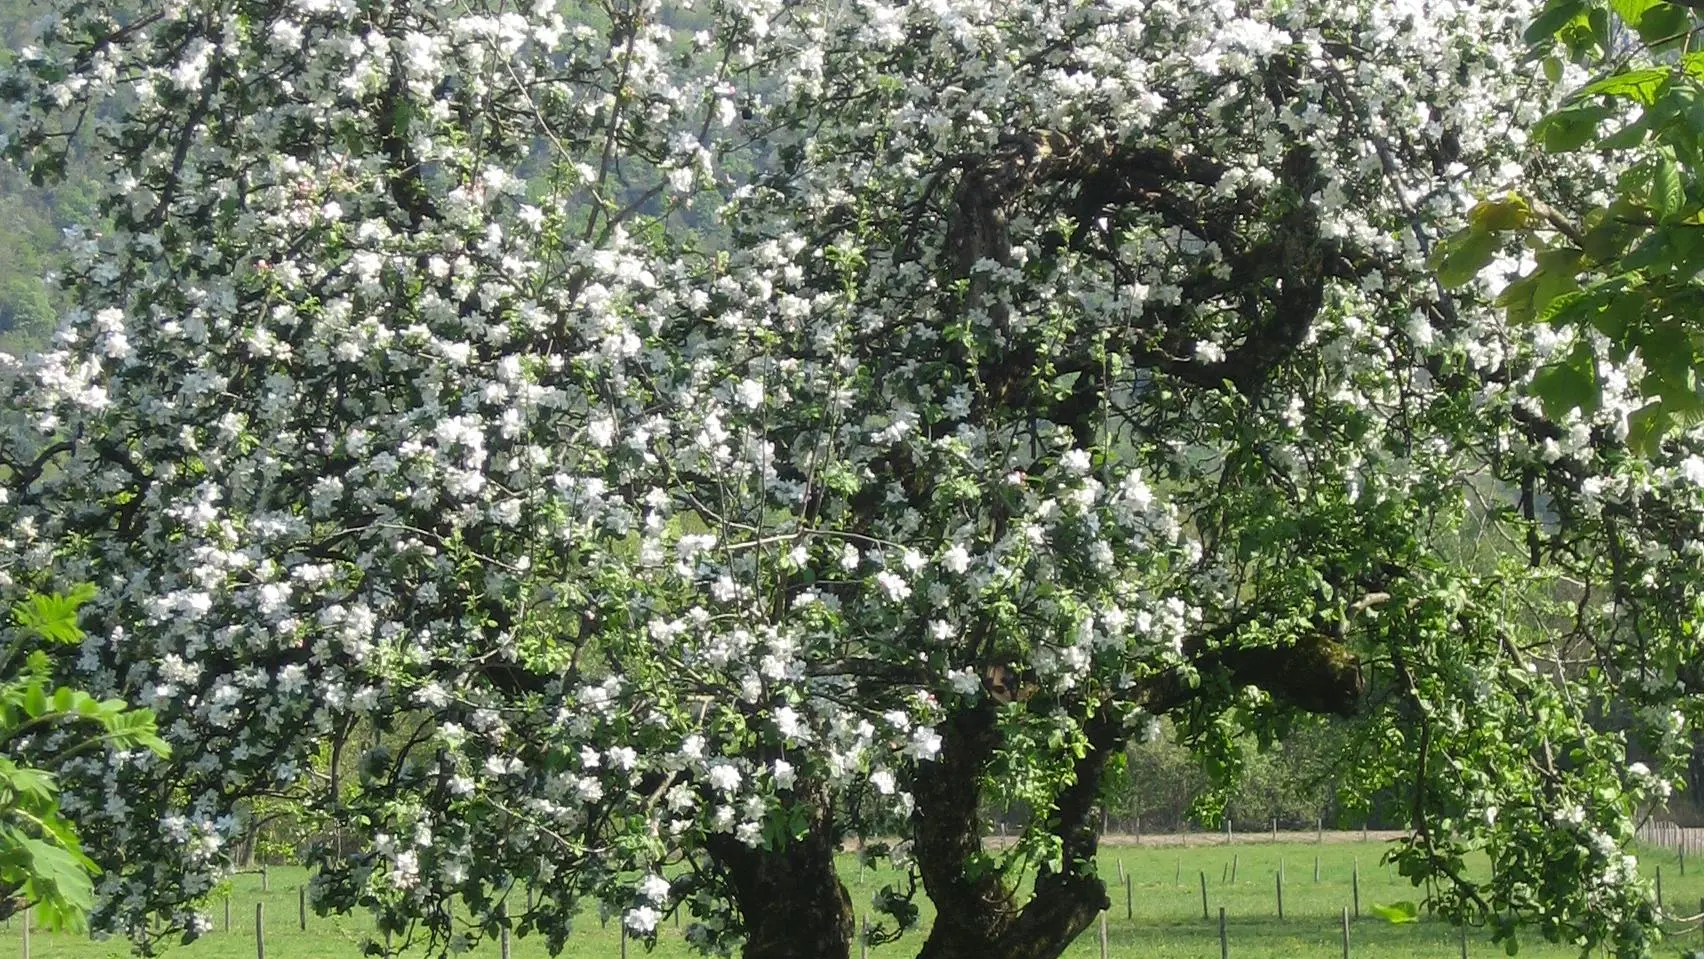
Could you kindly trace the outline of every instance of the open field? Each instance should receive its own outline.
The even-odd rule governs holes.
[[[1459,932],[1438,920],[1397,927],[1365,915],[1369,904],[1419,899],[1415,890],[1378,862],[1385,845],[1378,842],[1262,842],[1184,846],[1147,837],[1141,845],[1114,845],[1101,857],[1115,903],[1108,915],[1109,955],[1126,959],[1212,959],[1219,955],[1217,913],[1225,907],[1231,955],[1240,959],[1341,956],[1341,910],[1352,903],[1352,874],[1359,868],[1363,919],[1351,923],[1352,954],[1359,959],[1452,959],[1460,954]],[[224,933],[222,903],[211,908],[216,930],[194,945],[167,950],[172,959],[253,959],[255,903],[265,902],[267,959],[356,959],[363,920],[309,915],[307,933],[297,929],[297,886],[306,876],[302,869],[274,867],[269,894],[260,893],[258,875],[237,876],[232,931]],[[1666,901],[1678,912],[1695,915],[1704,893],[1704,876],[1694,867],[1682,878],[1675,853],[1652,848],[1643,859],[1648,876],[1662,869]],[[81,937],[37,931],[32,938],[31,959],[117,959],[129,953],[123,942],[93,943]],[[564,955],[589,959],[616,959],[622,952],[616,924],[604,928],[591,916],[579,928]],[[860,910],[886,877],[878,872],[859,873],[854,857],[847,856],[841,866]],[[677,929],[666,925],[653,956],[683,959],[691,954]],[[1680,936],[1658,950],[1668,956],[1704,941],[1696,925],[1671,924]],[[1578,956],[1578,950],[1523,940],[1520,955],[1555,959]],[[898,943],[870,950],[871,957],[912,956],[921,938],[908,935]],[[1098,932],[1092,928],[1066,954],[1074,959],[1093,959],[1099,955]],[[512,945],[515,959],[543,959],[543,940],[516,939]],[[1470,956],[1502,956],[1486,936],[1475,931],[1469,935]],[[18,920],[12,920],[0,955],[17,955],[21,937]],[[1276,873],[1283,861],[1285,919],[1276,917]],[[1128,919],[1123,888],[1117,886],[1120,864],[1131,877]],[[1202,921],[1201,878],[1205,873],[1211,922]],[[496,959],[498,946],[489,941],[472,954],[483,959]],[[638,959],[644,949],[629,942],[628,954]],[[923,902],[923,923],[932,921],[933,911]],[[1229,875],[1233,855],[1237,863],[1234,883]],[[1313,881],[1316,856],[1320,881]]]

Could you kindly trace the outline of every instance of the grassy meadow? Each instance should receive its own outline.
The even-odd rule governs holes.
[[[1369,905],[1421,898],[1415,889],[1379,863],[1384,843],[1358,842],[1240,842],[1233,845],[1146,845],[1106,848],[1101,862],[1115,901],[1107,916],[1108,955],[1125,959],[1212,959],[1219,955],[1218,908],[1226,909],[1230,956],[1245,959],[1341,956],[1341,910],[1352,903],[1352,874],[1358,862],[1363,918],[1351,923],[1351,950],[1355,959],[1453,959],[1461,954],[1460,932],[1439,920],[1396,926],[1370,916]],[[269,892],[261,893],[259,875],[236,876],[231,931],[223,930],[223,904],[213,903],[214,931],[193,945],[168,949],[169,959],[252,959],[256,956],[255,904],[264,902],[266,959],[356,959],[366,923],[357,917],[308,917],[307,932],[298,929],[297,888],[307,876],[301,868],[273,867]],[[1673,911],[1694,915],[1704,897],[1704,877],[1696,867],[1682,877],[1674,853],[1649,849],[1641,859],[1648,875],[1661,866],[1666,901]],[[118,959],[130,953],[123,941],[92,942],[85,937],[37,931],[31,937],[31,959]],[[621,954],[621,938],[613,920],[606,928],[589,915],[570,941],[565,956],[588,959],[617,959]],[[880,871],[859,872],[855,857],[847,856],[841,867],[861,911],[886,878]],[[653,956],[674,959],[694,956],[673,924],[665,926]],[[1658,951],[1670,956],[1704,944],[1700,930],[1675,922],[1674,937]],[[1524,940],[1519,955],[1551,959],[1578,956],[1577,949]],[[921,938],[910,934],[897,943],[869,950],[872,958],[913,956]],[[1066,954],[1074,959],[1093,959],[1099,955],[1099,931],[1091,927]],[[515,959],[544,959],[543,940],[516,938],[511,949]],[[1469,955],[1490,957],[1504,954],[1477,930],[1468,936]],[[22,924],[15,918],[2,933],[11,943],[0,948],[0,955],[21,955]],[[1283,861],[1284,919],[1276,917],[1276,872]],[[484,942],[473,954],[481,959],[497,959],[498,945]],[[1117,886],[1120,864],[1131,878],[1128,919],[1124,887]],[[1206,875],[1210,921],[1202,921],[1201,875]],[[637,959],[645,952],[637,943],[627,943],[627,953]],[[926,928],[934,913],[924,901],[922,921]],[[1229,875],[1233,855],[1237,863],[1234,883]],[[1313,880],[1316,856],[1320,879]]]

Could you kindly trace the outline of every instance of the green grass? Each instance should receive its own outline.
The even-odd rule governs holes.
[[[1383,844],[1354,842],[1111,848],[1102,854],[1103,872],[1112,888],[1113,907],[1107,916],[1110,956],[1164,959],[1213,959],[1218,956],[1217,910],[1225,907],[1231,956],[1241,959],[1341,956],[1340,911],[1351,903],[1351,869],[1359,861],[1363,918],[1351,924],[1352,950],[1357,959],[1412,959],[1459,956],[1459,932],[1439,920],[1396,926],[1369,917],[1370,904],[1421,899],[1416,890],[1379,863]],[[306,933],[297,928],[297,887],[307,875],[299,868],[274,867],[269,892],[261,894],[256,874],[236,877],[231,932],[224,932],[222,904],[213,904],[214,932],[191,946],[168,949],[171,959],[249,959],[255,955],[255,903],[265,903],[267,959],[355,959],[365,922],[361,917],[309,917]],[[36,931],[32,937],[32,959],[116,959],[128,955],[127,943]],[[1641,858],[1648,875],[1662,867],[1666,903],[1691,915],[1704,895],[1704,877],[1696,868],[1680,877],[1675,854],[1650,850]],[[590,915],[578,927],[564,955],[589,959],[620,956],[620,938],[615,922],[603,927]],[[846,857],[840,865],[860,912],[890,874],[858,871],[854,857]],[[654,956],[673,959],[693,956],[672,924],[665,927]],[[1577,949],[1524,940],[1520,955],[1554,959],[1577,956]],[[870,950],[873,958],[913,956],[922,936],[908,935],[895,944]],[[1076,959],[1098,957],[1098,934],[1092,927],[1065,954]],[[1698,930],[1675,926],[1685,934],[1658,950],[1664,956],[1704,942]],[[515,959],[542,959],[546,954],[542,939],[515,939]],[[1483,933],[1470,933],[1469,954],[1486,957],[1503,955]],[[1285,919],[1276,917],[1275,874],[1281,858],[1284,866]],[[1120,862],[1131,877],[1131,918],[1126,918],[1124,889],[1116,885]],[[3,933],[14,945],[0,947],[0,954],[14,954],[22,930],[15,918]],[[1206,873],[1210,922],[1201,920],[1200,876]],[[496,942],[488,942],[472,954],[482,959],[498,955]],[[1235,883],[1227,877],[1233,854],[1238,863]],[[932,909],[922,902],[924,926],[933,920]],[[644,950],[630,943],[629,954],[638,959]],[[1320,881],[1312,879],[1316,855],[1320,865]]]

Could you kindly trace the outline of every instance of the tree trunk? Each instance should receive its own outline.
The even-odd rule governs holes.
[[[948,959],[952,957],[993,957],[992,948],[1012,921],[1016,910],[1011,893],[992,872],[974,876],[967,868],[970,860],[981,852],[980,780],[998,742],[993,704],[985,696],[972,707],[955,711],[941,729],[943,747],[934,762],[918,764],[912,785],[915,804],[912,819],[914,854],[925,891],[937,911],[936,919],[918,959]]]
[[[914,852],[926,891],[937,908],[937,919],[918,955],[920,959],[1057,959],[1109,904],[1104,884],[1095,873],[1093,862],[1098,847],[1099,795],[1106,762],[1127,739],[1110,718],[1098,717],[1087,725],[1090,747],[1075,765],[1075,782],[1059,794],[1053,824],[1063,844],[1062,870],[1040,872],[1030,899],[1019,908],[1011,891],[993,874],[972,875],[965,865],[981,851],[980,780],[999,740],[993,708],[985,699],[975,707],[955,713],[946,724],[941,755],[934,763],[920,765],[913,788],[917,811],[913,814]]]
[[[748,935],[742,953],[743,959],[850,959],[856,924],[851,900],[834,867],[839,837],[825,803],[819,800],[799,800],[809,817],[805,834],[774,851],[752,848],[726,834],[712,837],[708,850],[725,871],[733,897]]]

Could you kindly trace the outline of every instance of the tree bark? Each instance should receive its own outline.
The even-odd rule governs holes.
[[[1012,922],[1015,906],[1011,894],[994,874],[972,875],[966,866],[981,850],[980,779],[999,741],[993,704],[985,696],[972,706],[953,712],[941,730],[942,748],[935,761],[918,766],[911,786],[915,805],[911,821],[914,843],[913,852],[926,894],[936,908],[936,921],[919,955],[920,959],[993,956],[992,948]]]
[[[1030,899],[1020,908],[995,875],[971,876],[965,863],[982,848],[979,809],[981,775],[999,740],[992,708],[985,700],[953,716],[938,760],[920,769],[914,787],[914,851],[924,885],[937,909],[937,920],[918,955],[920,959],[1057,959],[1109,904],[1104,883],[1094,871],[1099,834],[1099,796],[1107,759],[1124,746],[1128,737],[1108,715],[1098,715],[1085,726],[1090,746],[1074,765],[1074,780],[1058,797],[1051,826],[1062,842],[1061,868],[1040,870]]]
[[[724,870],[747,932],[742,959],[849,959],[856,934],[852,902],[834,867],[839,835],[824,801],[801,799],[799,804],[809,813],[805,834],[774,851],[750,847],[729,835],[713,836],[708,846],[712,856]]]

